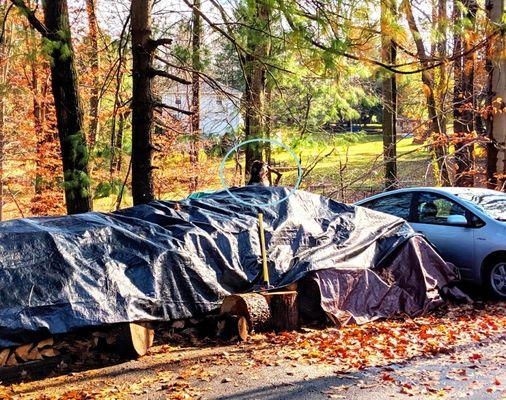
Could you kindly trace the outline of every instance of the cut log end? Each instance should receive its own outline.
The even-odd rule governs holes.
[[[245,318],[250,331],[264,331],[268,329],[271,319],[270,309],[265,297],[260,294],[254,293],[247,293],[249,294],[232,295],[225,298],[220,309],[220,314],[230,314]]]
[[[130,323],[122,326],[118,334],[117,343],[116,341],[117,352],[122,355],[128,357],[139,357],[145,355],[153,343],[154,337],[154,330],[146,323]]]
[[[238,331],[238,336],[239,336],[241,340],[246,341],[249,337],[249,328],[248,323],[245,317],[241,316],[243,317],[240,317],[237,323]]]

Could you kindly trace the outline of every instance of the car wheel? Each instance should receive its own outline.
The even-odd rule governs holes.
[[[492,295],[493,295],[502,299],[506,299],[506,260],[502,260],[494,259],[490,264],[488,269],[487,280],[487,285]]]

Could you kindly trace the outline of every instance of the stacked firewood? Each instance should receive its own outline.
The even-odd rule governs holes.
[[[0,350],[0,367],[9,366],[14,366],[25,362],[39,360],[54,357],[60,353],[54,346],[54,340],[50,338],[36,343],[31,343],[12,348],[8,348]]]

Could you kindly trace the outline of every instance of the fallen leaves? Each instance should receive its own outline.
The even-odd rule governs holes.
[[[134,382],[118,383],[114,378],[86,390],[69,387],[68,391],[50,396],[45,394],[37,400],[120,400],[137,396],[148,397],[155,391],[170,399],[183,400],[200,398],[205,390],[204,385],[213,384],[226,388],[239,387],[240,375],[247,375],[249,380],[258,379],[255,369],[272,367],[282,370],[288,381],[304,380],[296,369],[302,365],[316,366],[320,369],[326,368],[334,373],[336,378],[354,380],[350,385],[332,386],[324,393],[331,399],[346,398],[346,391],[352,386],[361,388],[390,387],[392,391],[416,398],[423,396],[438,397],[454,397],[450,383],[469,385],[468,390],[492,393],[500,392],[503,386],[498,378],[491,377],[483,383],[470,379],[484,364],[487,355],[476,346],[469,352],[455,350],[504,333],[506,329],[506,308],[504,303],[485,303],[477,308],[468,306],[452,307],[429,316],[376,322],[360,326],[354,325],[321,330],[307,329],[297,332],[253,335],[248,342],[228,346],[212,353],[197,357],[198,362],[187,367],[182,364],[184,356],[168,356],[176,350],[172,343],[156,347],[150,357],[159,365],[167,364],[167,370],[155,370]],[[402,374],[402,368],[395,366],[418,356],[428,361],[438,354],[443,354],[451,364],[441,375],[447,380],[445,384],[438,384],[440,378],[429,371],[420,371],[415,380]],[[370,367],[379,367],[374,383],[355,378],[350,372],[363,370]],[[16,386],[4,387],[0,385],[0,399],[17,399]],[[65,385],[65,377],[58,377],[61,386]],[[87,343],[82,343],[82,351],[87,352]],[[227,374],[217,373],[222,368]],[[460,364],[452,366],[454,361]]]
[[[437,354],[450,352],[455,347],[473,343],[505,331],[506,327],[506,306],[500,303],[485,304],[483,309],[476,310],[469,306],[453,307],[436,315],[404,320],[379,321],[361,326],[353,325],[323,330],[309,330],[305,332],[284,332],[278,335],[272,334],[254,336],[248,346],[259,345],[267,341],[270,345],[266,348],[256,350],[253,359],[266,365],[269,354],[281,358],[309,363],[325,363],[334,365],[343,371],[358,370],[373,366],[379,366],[402,361],[423,355],[429,357]],[[482,355],[474,353],[469,356],[470,361],[478,361]]]

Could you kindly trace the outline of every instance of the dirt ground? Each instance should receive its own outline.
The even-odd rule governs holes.
[[[435,398],[506,399],[506,302],[479,302],[473,305],[455,306],[439,310],[433,315],[413,319],[407,318],[372,323],[362,326],[349,326],[338,328],[314,329],[304,328],[297,332],[252,336],[247,342],[221,343],[198,339],[192,334],[176,334],[166,330],[147,356],[132,361],[121,361],[101,354],[101,361],[86,365],[64,365],[41,372],[44,376],[38,379],[26,377],[20,382],[0,387],[0,398],[9,399],[234,399],[332,399]]]

